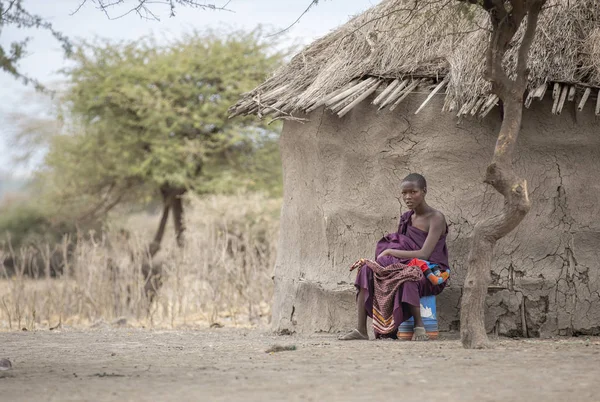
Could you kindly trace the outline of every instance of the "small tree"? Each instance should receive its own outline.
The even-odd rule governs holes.
[[[151,39],[120,45],[105,43],[99,45],[83,44],[72,55],[74,66],[66,72],[70,84],[62,100],[67,133],[55,137],[46,158],[46,187],[54,191],[57,201],[70,210],[85,210],[79,219],[87,219],[103,215],[120,203],[148,199],[156,192],[160,194],[163,209],[160,223],[150,248],[152,256],[158,251],[169,215],[172,210],[178,244],[183,245],[183,209],[182,196],[189,190],[200,192],[210,191],[220,178],[227,175],[230,185],[244,185],[234,177],[238,167],[248,167],[248,154],[259,152],[270,132],[252,118],[227,119],[227,109],[241,94],[257,85],[280,63],[283,54],[272,49],[272,43],[261,40],[259,30],[249,33],[236,32],[222,37],[213,33],[201,35],[196,33],[167,46],[160,46]]]
[[[525,93],[528,81],[528,57],[530,48],[536,32],[538,19],[546,0],[468,0],[468,3],[476,4],[488,12],[492,29],[486,55],[486,78],[492,83],[492,90],[501,100],[503,115],[502,123],[491,163],[488,165],[484,182],[490,185],[504,197],[504,205],[502,211],[497,215],[477,223],[474,229],[468,260],[468,269],[463,290],[461,309],[461,340],[465,348],[482,348],[489,345],[484,323],[484,311],[488,285],[491,283],[491,269],[493,252],[496,242],[517,227],[530,209],[530,204],[526,180],[517,176],[513,168],[513,154],[521,127]],[[510,46],[518,46],[518,59],[513,78],[510,77],[503,63],[504,57]],[[525,31],[519,43],[513,43],[514,38],[525,20]]]

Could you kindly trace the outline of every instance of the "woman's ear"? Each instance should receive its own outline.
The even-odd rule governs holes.
[[[427,187],[424,187],[423,190],[423,191],[426,195],[427,191]]]

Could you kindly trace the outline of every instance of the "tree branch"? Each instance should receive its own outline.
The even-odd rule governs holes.
[[[218,6],[212,3],[200,3],[195,0],[137,0],[137,5],[132,6],[130,9],[117,16],[111,16],[108,9],[118,6],[127,4],[128,0],[81,0],[79,6],[69,15],[73,15],[80,11],[83,6],[89,2],[95,5],[97,9],[101,10],[109,20],[114,20],[122,18],[132,13],[136,14],[142,18],[156,21],[160,20],[159,16],[151,10],[150,5],[161,5],[169,7],[171,17],[175,15],[175,9],[177,5],[208,10],[233,11],[227,8],[231,0],[226,1],[224,5]]]
[[[525,33],[518,51],[518,58],[516,70],[516,83],[519,89],[524,91],[528,80],[528,59],[531,46],[534,39],[541,10],[546,1],[547,0],[537,0],[531,5],[527,15],[527,25]]]
[[[273,34],[266,36],[270,37],[278,35],[282,33],[286,32],[299,22],[302,18],[305,15],[309,12],[311,8],[319,4],[319,0],[311,0],[310,4],[307,7],[297,19],[292,23],[288,26],[282,30]]]
[[[17,0],[12,0],[6,10],[1,12],[0,14],[0,20],[8,13],[15,4]],[[0,10],[1,11],[1,7]]]
[[[518,17],[515,18],[517,18],[521,17],[521,20],[526,15],[527,11],[526,4],[524,3],[528,0],[510,0],[510,4],[512,8],[511,12],[510,13]]]

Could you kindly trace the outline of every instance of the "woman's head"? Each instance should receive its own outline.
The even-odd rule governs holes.
[[[423,203],[425,199],[425,195],[427,191],[427,186],[426,179],[422,175],[415,173],[411,173],[402,180],[401,184],[401,188],[402,198],[405,203],[409,209],[415,209]]]

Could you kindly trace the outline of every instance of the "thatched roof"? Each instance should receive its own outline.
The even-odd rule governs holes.
[[[463,115],[486,115],[498,101],[490,92],[490,85],[483,77],[485,54],[489,36],[489,21],[486,13],[473,5],[467,15],[462,2],[433,0],[385,0],[307,47],[263,84],[243,97],[231,110],[233,115],[244,114],[288,118],[300,113],[309,112],[324,105],[341,116],[372,94],[380,91],[374,103],[380,106],[393,108],[413,91],[431,91],[445,96],[444,110]],[[600,0],[549,0],[539,20],[539,28],[530,53],[530,75],[527,105],[535,98],[541,99],[548,89],[554,98],[553,112],[559,113],[566,102],[575,101],[583,108],[587,100],[595,98],[600,87]],[[510,69],[516,65],[516,46],[508,54],[505,63]],[[600,115],[600,96],[596,104],[596,113]]]

